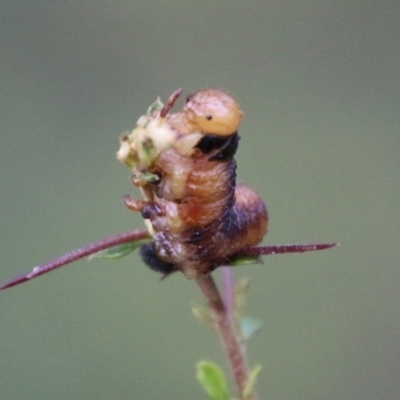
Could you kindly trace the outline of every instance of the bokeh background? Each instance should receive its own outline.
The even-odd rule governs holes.
[[[142,226],[141,218],[125,209],[121,201],[123,193],[137,193],[130,183],[129,171],[115,160],[119,133],[132,127],[159,94],[165,100],[176,87],[183,87],[186,93],[208,87],[224,88],[236,97],[247,115],[240,129],[242,138],[237,158],[239,178],[254,187],[268,202],[270,226],[266,244],[340,241],[341,246],[324,252],[266,257],[264,266],[249,266],[236,273],[253,279],[247,313],[264,320],[264,329],[249,344],[249,358],[264,367],[258,387],[262,399],[396,399],[400,398],[400,2],[396,1],[212,1],[1,1],[0,5],[0,122],[0,279],[6,280],[67,251],[103,237]],[[206,399],[194,376],[194,362],[203,359],[226,363],[215,336],[191,317],[190,305],[203,302],[196,285],[178,274],[160,283],[159,276],[145,267],[136,254],[117,262],[81,261],[26,284],[0,293],[0,399]]]

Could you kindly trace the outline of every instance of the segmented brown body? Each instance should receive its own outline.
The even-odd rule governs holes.
[[[267,211],[263,200],[254,192],[244,185],[236,185],[236,164],[234,157],[239,139],[237,131],[242,114],[236,102],[224,92],[212,89],[198,92],[191,96],[180,113],[165,115],[165,122],[177,135],[176,143],[160,152],[150,166],[140,172],[149,172],[159,179],[143,182],[133,177],[134,183],[141,187],[145,198],[145,202],[127,198],[126,203],[129,208],[142,212],[143,216],[149,220],[155,233],[154,238],[155,244],[147,248],[147,254],[144,258],[150,266],[163,272],[170,272],[169,268],[180,270],[189,278],[208,273],[228,260],[233,255],[242,249],[260,243],[267,231]],[[165,269],[154,265],[154,257],[166,265]],[[186,143],[191,134],[197,139],[189,140],[190,146],[179,143]]]

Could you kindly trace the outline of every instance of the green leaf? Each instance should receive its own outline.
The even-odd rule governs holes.
[[[242,337],[245,341],[249,339],[253,336],[261,329],[263,325],[263,321],[254,318],[248,317],[244,317],[240,319],[240,324]]]
[[[200,361],[202,362],[197,363],[197,378],[204,389],[209,396],[213,400],[229,400],[227,384],[226,378],[221,368],[217,365],[213,363],[205,361]]]
[[[89,256],[88,260],[96,259],[97,258],[102,259],[106,259],[111,260],[118,259],[127,255],[138,248],[142,246],[142,245],[151,241],[150,239],[145,239],[143,240],[138,240],[131,242],[125,243],[111,247],[107,249],[100,251]]]
[[[151,105],[149,107],[147,111],[147,116],[153,116],[154,113],[156,113],[161,110],[164,106],[164,105],[161,101],[159,97],[158,97],[156,101]]]
[[[210,328],[215,329],[216,329],[216,324],[215,319],[211,311],[207,308],[200,306],[195,305],[191,307],[193,315],[203,324]]]
[[[232,260],[231,259],[230,265],[233,266],[243,266],[257,264],[263,264],[263,261],[261,257],[257,256],[242,256],[244,257],[239,257]]]
[[[151,183],[155,183],[159,181],[160,180],[159,175],[148,172],[141,172],[135,171],[133,174],[134,179]]]
[[[245,385],[245,387],[242,394],[242,400],[246,400],[252,393],[255,385],[257,381],[259,375],[262,369],[262,365],[256,365],[250,373],[249,377]]]
[[[143,158],[147,163],[151,163],[156,157],[158,154],[158,152],[153,142],[150,138],[146,138],[146,139],[140,142],[143,152]]]

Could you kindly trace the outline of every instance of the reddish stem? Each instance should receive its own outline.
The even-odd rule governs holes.
[[[19,276],[1,285],[0,290],[6,289],[52,271],[60,267],[85,257],[114,246],[129,242],[150,238],[150,236],[147,230],[136,230],[134,231],[130,231],[112,236],[74,250],[47,263],[35,267],[29,272]]]
[[[315,251],[327,249],[334,247],[338,245],[337,243],[323,243],[321,244],[296,244],[278,245],[264,246],[250,247],[243,249],[235,255],[235,257],[250,256],[254,256],[269,255],[289,253]]]
[[[210,274],[208,275],[200,275],[195,279],[208,303],[210,309],[211,309],[215,316],[219,332],[224,346],[227,353],[237,388],[240,395],[242,394],[248,379],[249,374],[244,355],[243,350],[237,337],[230,319],[227,313],[226,308],[214,280]],[[255,400],[255,396],[247,398]]]
[[[227,266],[221,266],[223,282],[223,289],[222,291],[224,303],[228,317],[232,321],[233,308],[234,304],[234,287],[235,281],[233,269]]]
[[[134,230],[112,236],[74,250],[47,263],[37,266],[30,271],[5,283],[0,286],[0,290],[8,288],[30,280],[34,278],[52,271],[60,267],[68,264],[85,257],[115,246],[126,243],[151,238],[147,230]],[[252,247],[244,249],[235,255],[232,259],[243,256],[259,256],[263,255],[310,251],[327,249],[338,245],[332,242],[331,244],[311,244],[285,245]]]

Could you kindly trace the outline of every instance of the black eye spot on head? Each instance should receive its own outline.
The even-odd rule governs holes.
[[[208,114],[207,116],[206,114],[206,119],[208,120],[212,120],[213,116],[212,118],[212,115]]]

